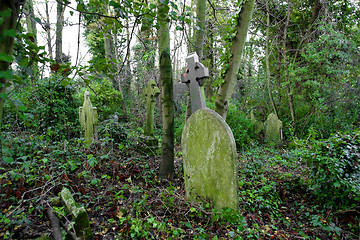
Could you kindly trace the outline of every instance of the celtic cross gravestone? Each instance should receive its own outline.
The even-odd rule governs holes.
[[[90,145],[93,140],[94,136],[95,128],[98,122],[98,119],[97,108],[92,106],[92,104],[90,100],[90,95],[89,91],[85,91],[84,95],[84,99],[83,106],[79,108],[79,115],[80,123],[84,131],[85,143]]]
[[[210,200],[213,202],[215,208],[220,209],[226,207],[238,209],[238,184],[235,141],[231,130],[222,117],[213,110],[206,108],[206,103],[200,88],[203,83],[205,77],[208,76],[208,70],[199,62],[196,54],[193,54],[188,57],[188,67],[186,71],[182,76],[182,82],[186,83],[190,85],[190,90],[192,114],[186,122],[182,134],[182,144],[184,173],[186,196],[188,199],[197,201]]]
[[[146,87],[144,88],[143,92],[146,97],[146,103],[147,107],[146,114],[144,130],[146,136],[153,136],[154,134],[154,111],[155,101],[156,97],[160,94],[160,89],[156,86],[156,82],[153,80],[149,80]]]
[[[190,89],[191,107],[192,114],[197,110],[202,108],[206,108],[206,102],[203,94],[202,93],[201,86],[203,86],[205,78],[209,77],[209,70],[201,63],[199,61],[198,55],[195,53],[193,53],[188,56],[187,61],[188,65],[184,72],[181,76],[181,82],[188,84]]]

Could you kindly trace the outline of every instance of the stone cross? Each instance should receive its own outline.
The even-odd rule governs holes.
[[[154,134],[154,113],[155,99],[160,93],[160,89],[156,86],[156,82],[153,80],[149,80],[147,84],[147,87],[144,88],[143,92],[146,96],[147,108],[145,123],[144,131],[146,136],[153,136]]]
[[[90,95],[89,91],[85,91],[84,96],[84,101],[83,106],[79,108],[79,115],[80,123],[85,132],[84,137],[85,135],[85,143],[90,145],[93,140],[94,136],[94,132],[96,132],[96,126],[98,122],[98,119],[97,108],[92,106],[90,99]]]
[[[187,67],[184,72],[181,76],[181,82],[188,84],[190,89],[191,107],[192,114],[197,110],[202,108],[206,108],[206,102],[202,92],[201,87],[204,83],[204,79],[209,76],[209,70],[203,64],[199,62],[199,56],[195,53],[191,53],[187,58]]]

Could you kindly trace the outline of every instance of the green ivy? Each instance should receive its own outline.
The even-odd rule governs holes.
[[[249,144],[254,136],[253,127],[253,122],[249,119],[247,118],[245,113],[240,110],[235,104],[230,104],[229,107],[226,121],[231,129],[233,133],[235,140],[236,143],[238,147],[244,147]]]
[[[320,200],[337,208],[349,207],[350,206],[357,203],[360,199],[360,164],[360,131],[357,130],[350,133],[338,133],[325,140],[312,140],[308,150],[303,155],[310,170],[312,178],[312,186],[316,195],[317,195]]]

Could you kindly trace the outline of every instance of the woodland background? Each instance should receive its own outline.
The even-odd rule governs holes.
[[[90,209],[98,209],[90,213],[95,236],[104,239],[125,238],[214,238],[218,237],[298,239],[355,239],[359,236],[360,142],[359,124],[360,64],[360,6],[358,1],[313,0],[203,1],[139,1],[116,0],[66,1],[40,1],[28,0],[23,6],[14,1],[2,1],[0,15],[1,30],[0,73],[1,84],[0,99],[1,146],[0,181],[0,217],[1,237],[19,239],[39,236],[51,229],[43,210],[51,206],[51,198],[57,195],[62,186],[70,186],[78,201]],[[224,210],[221,214],[212,210],[211,203],[197,205],[184,200],[180,149],[181,135],[187,114],[186,85],[179,83],[180,75],[184,70],[187,53],[197,52],[210,73],[204,88],[208,106],[224,117],[234,133],[239,153],[240,211]],[[145,115],[145,100],[142,91],[149,79],[154,79],[162,92],[156,104],[155,131],[162,145],[161,156],[150,156],[139,149]],[[99,140],[90,146],[84,146],[78,116],[78,108],[82,103],[84,90],[90,90],[92,104],[99,109]],[[254,132],[254,123],[247,117],[252,111],[262,123],[272,111],[283,121],[283,145],[274,147],[267,147],[263,132]],[[69,25],[78,25],[79,38],[71,52],[63,53],[62,42],[67,33],[62,29]],[[84,49],[84,44],[89,51],[87,63],[76,49]],[[63,223],[69,222],[62,210],[54,208]],[[70,22],[65,16],[78,16],[78,21]],[[111,121],[115,113],[120,118],[119,124]],[[12,12],[5,7],[10,2]],[[40,44],[39,38],[47,40]]]

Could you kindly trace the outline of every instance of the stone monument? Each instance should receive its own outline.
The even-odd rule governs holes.
[[[80,123],[84,131],[85,143],[87,144],[91,144],[94,138],[94,132],[96,135],[96,126],[98,122],[98,119],[97,108],[92,106],[90,99],[90,95],[89,91],[85,91],[84,95],[84,99],[83,106],[79,108],[79,115]]]
[[[146,87],[142,90],[146,98],[146,114],[144,128],[144,136],[141,136],[142,143],[139,147],[139,149],[151,155],[157,155],[159,152],[158,139],[154,137],[154,110],[156,99],[159,96],[160,92],[159,88],[156,86],[156,82],[153,80],[149,80]]]
[[[236,144],[231,130],[222,117],[213,110],[206,108],[206,104],[200,88],[203,83],[204,78],[208,76],[208,70],[199,62],[196,53],[190,55],[187,60],[188,66],[182,77],[183,82],[190,85],[190,89],[192,114],[185,124],[182,134],[182,144],[184,173],[186,196],[189,200],[202,201],[210,200],[216,209],[221,209],[227,207],[234,209],[238,209],[238,180],[236,156]]]
[[[190,90],[191,106],[191,112],[193,113],[197,110],[202,108],[206,108],[206,103],[205,98],[201,89],[201,86],[203,86],[205,78],[209,77],[209,70],[201,63],[199,61],[198,55],[195,53],[193,53],[188,56],[187,61],[188,66],[185,71],[181,76],[181,83],[185,83],[189,86]]]
[[[90,240],[94,239],[90,225],[88,215],[84,207],[79,207],[68,188],[64,187],[61,192],[60,195],[62,201],[66,207],[67,211],[71,213],[73,218],[74,226],[75,231],[76,229],[76,236],[82,239],[86,240]],[[71,236],[67,236],[68,235],[68,233],[65,238],[66,239],[71,239]]]
[[[266,139],[268,144],[273,146],[281,144],[282,142],[283,137],[282,136],[282,130],[283,124],[281,120],[279,120],[277,116],[273,113],[270,113],[265,123],[266,129]]]
[[[146,107],[147,105],[146,114],[144,130],[146,136],[153,136],[154,134],[154,111],[155,101],[156,97],[160,94],[160,89],[156,86],[156,82],[153,80],[149,80],[147,84],[147,87],[144,88],[143,92],[146,97]]]

